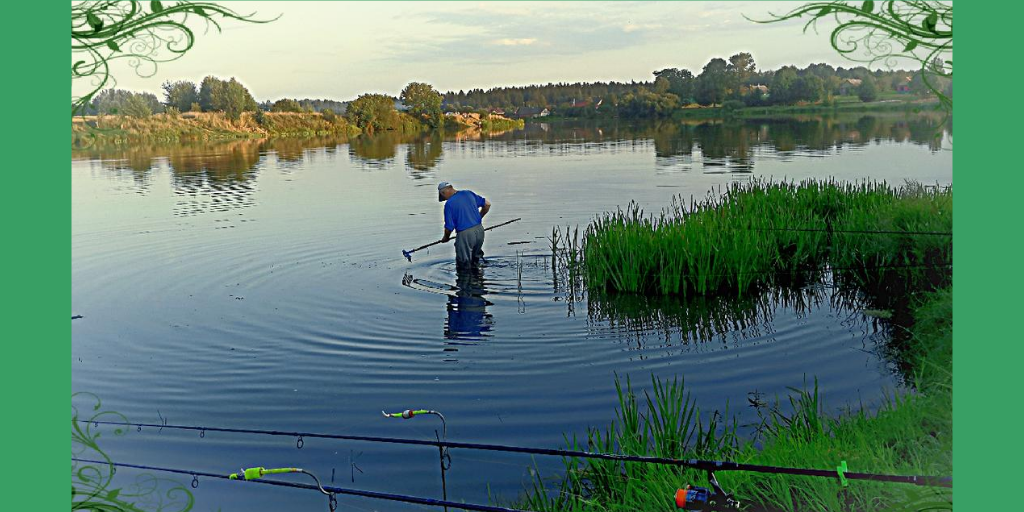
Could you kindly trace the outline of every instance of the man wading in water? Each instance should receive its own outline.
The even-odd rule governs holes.
[[[444,233],[441,242],[445,243],[449,241],[453,231],[458,233],[455,243],[457,267],[466,268],[477,265],[482,261],[483,255],[482,245],[484,241],[484,230],[481,223],[483,218],[489,211],[491,203],[484,198],[469,190],[458,191],[448,182],[441,182],[438,186],[438,202],[447,202],[444,207]]]

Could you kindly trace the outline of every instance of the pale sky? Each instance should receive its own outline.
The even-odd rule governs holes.
[[[742,18],[766,19],[768,12],[785,12],[804,2],[614,2],[222,2],[240,12],[281,18],[265,25],[224,20],[224,31],[204,33],[201,19],[191,26],[199,33],[194,48],[177,61],[160,64],[155,77],[141,78],[123,61],[112,68],[119,88],[151,92],[161,97],[160,84],[167,80],[189,79],[198,82],[206,75],[239,78],[259,101],[286,97],[349,100],[366,91],[398,95],[409,81],[428,82],[441,91],[554,82],[651,80],[653,71],[669,67],[687,68],[697,74],[712,57],[727,57],[742,50],[753,54],[759,70],[821,62],[847,67],[858,65],[840,57],[830,46],[827,26],[819,26],[819,33],[802,34],[802,21],[763,25]]]

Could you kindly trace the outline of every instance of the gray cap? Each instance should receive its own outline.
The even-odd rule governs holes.
[[[443,202],[445,199],[442,194],[443,190],[449,187],[452,187],[451,182],[443,181],[438,184],[438,198],[439,202]]]

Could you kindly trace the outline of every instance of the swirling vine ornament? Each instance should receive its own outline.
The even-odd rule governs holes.
[[[101,437],[100,426],[102,421],[127,422],[127,418],[120,413],[102,410],[101,400],[93,393],[73,393],[72,398],[72,458],[85,458],[105,461],[107,464],[86,464],[72,461],[71,510],[79,510],[149,512],[187,512],[193,508],[194,498],[191,492],[178,482],[148,474],[139,474],[130,485],[115,488],[112,484],[115,474],[115,467],[111,459],[99,446],[98,441]],[[74,402],[89,399],[93,404],[89,413],[81,414]],[[124,436],[128,429],[117,427],[110,432],[115,436]]]
[[[882,64],[892,69],[900,60],[909,60],[920,64],[922,82],[938,98],[940,107],[950,114],[952,110],[952,99],[933,82],[934,77],[952,78],[952,53],[953,49],[952,4],[948,2],[926,1],[899,1],[877,2],[872,1],[856,2],[836,2],[809,2],[784,14],[768,13],[773,19],[763,20],[746,19],[759,23],[774,23],[793,19],[810,17],[803,29],[805,33],[812,27],[816,32],[818,20],[834,20],[837,25],[832,31],[830,39],[833,48],[847,59],[869,65]]]
[[[81,96],[72,96],[72,114],[83,114],[95,95],[101,90],[117,85],[111,73],[111,62],[124,59],[140,77],[152,77],[156,72],[157,64],[178,59],[194,46],[196,36],[189,24],[198,19],[204,20],[207,32],[211,25],[221,32],[220,20],[230,19],[252,23],[267,23],[280,17],[264,20],[255,19],[255,13],[244,15],[212,2],[177,2],[167,5],[159,1],[148,2],[148,9],[143,7],[143,2],[103,1],[87,1],[71,5],[72,80],[91,79],[89,91]]]

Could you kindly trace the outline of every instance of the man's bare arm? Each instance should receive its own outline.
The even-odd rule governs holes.
[[[480,210],[481,219],[487,214],[491,207],[491,202],[490,204],[489,200],[485,200],[485,204]]]
[[[446,229],[445,228],[444,233],[444,234],[441,240],[442,243],[446,243],[450,240],[452,232],[452,230]]]

